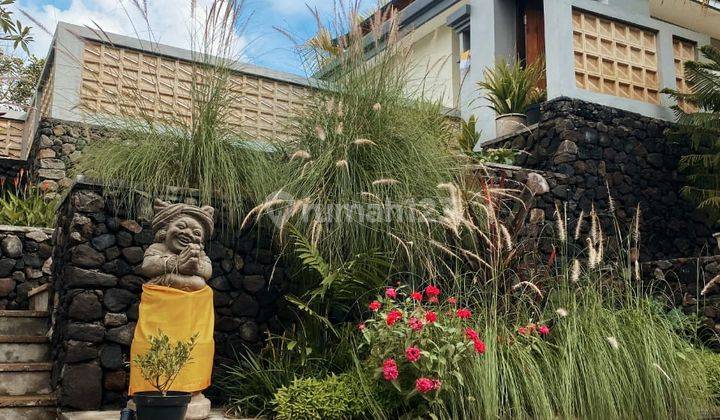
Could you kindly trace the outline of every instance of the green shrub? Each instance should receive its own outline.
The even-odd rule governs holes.
[[[43,198],[41,193],[35,188],[31,188],[23,192],[16,194],[9,191],[4,198],[0,198],[0,224],[19,226],[53,227],[55,220],[55,214],[58,202],[57,200],[47,201]]]
[[[277,419],[336,419],[351,418],[361,416],[365,410],[364,391],[360,388],[357,376],[353,374],[342,374],[337,376],[333,375],[323,379],[307,378],[296,379],[288,386],[280,388],[276,393],[274,402],[276,406]]]

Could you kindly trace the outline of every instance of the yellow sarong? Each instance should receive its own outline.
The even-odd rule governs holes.
[[[172,343],[182,340],[187,341],[193,334],[198,333],[197,341],[190,363],[184,366],[171,387],[173,391],[193,392],[202,391],[210,385],[214,353],[214,342],[213,338],[214,324],[213,295],[212,289],[207,286],[195,292],[188,292],[164,286],[145,284],[143,288],[139,310],[139,317],[131,347],[131,363],[129,395],[139,392],[156,390],[142,378],[139,367],[135,366],[134,359],[136,355],[143,354],[149,349],[149,338],[160,330],[170,338]]]

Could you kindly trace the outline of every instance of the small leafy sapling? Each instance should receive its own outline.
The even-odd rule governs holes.
[[[196,344],[198,335],[197,333],[186,341],[179,341],[173,345],[170,341],[169,337],[159,330],[157,335],[149,337],[150,346],[149,350],[144,354],[136,356],[134,360],[135,365],[139,367],[143,378],[148,382],[159,392],[165,397],[168,391],[184,366],[191,362],[192,358],[191,354]]]

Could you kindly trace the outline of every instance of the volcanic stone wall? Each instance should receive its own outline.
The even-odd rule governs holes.
[[[24,227],[0,225],[0,310],[21,310],[28,309],[28,292],[35,287],[50,282],[52,258],[52,250],[51,239],[54,229],[31,227]]]
[[[60,209],[54,254],[55,325],[53,337],[54,385],[60,388],[59,399],[61,406],[88,410],[123,404],[126,397],[129,373],[129,351],[137,318],[142,284],[147,280],[139,272],[145,249],[153,242],[154,236],[148,222],[142,218],[132,219],[117,208],[115,201],[102,194],[101,186],[80,182],[72,186]],[[280,332],[281,328],[278,313],[279,299],[288,285],[286,270],[278,261],[270,240],[255,229],[232,235],[217,232],[205,249],[213,264],[213,278],[208,282],[214,291],[216,352],[214,374],[218,374],[219,366],[231,359],[235,351],[242,351],[245,346],[258,349],[267,331]]]
[[[553,195],[567,202],[569,218],[577,218],[581,210],[588,212],[593,202],[598,211],[605,214],[605,232],[611,234],[613,230],[608,212],[613,208],[622,226],[628,226],[638,206],[641,212],[641,258],[646,261],[698,255],[713,242],[711,226],[704,214],[697,210],[694,204],[682,197],[680,192],[685,179],[678,169],[679,159],[690,152],[688,143],[669,139],[666,132],[672,124],[637,114],[575,99],[559,98],[543,104],[541,123],[532,131],[486,143],[484,147],[506,147],[522,151],[515,162],[524,168],[560,173],[567,177],[567,188],[552,189]],[[612,196],[613,202],[608,199],[608,190]]]
[[[51,199],[56,198],[70,187],[73,183],[71,172],[75,164],[82,154],[82,150],[91,142],[100,139],[111,137],[110,130],[82,123],[70,122],[54,119],[41,119],[30,154],[29,163],[31,180],[38,185],[46,198]]]
[[[701,331],[706,338],[715,338],[706,341],[709,345],[720,347],[715,335],[720,333],[720,255],[706,257],[692,258],[682,258],[649,262],[642,265],[643,279],[652,280],[652,284],[662,289],[662,295],[671,299],[672,305],[689,315],[697,314],[706,329]],[[704,294],[701,292],[706,289]]]

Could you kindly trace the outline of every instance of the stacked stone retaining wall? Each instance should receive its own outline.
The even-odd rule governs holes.
[[[118,209],[117,203],[103,195],[101,187],[86,183],[77,183],[71,189],[60,209],[54,254],[54,264],[56,304],[53,342],[54,384],[60,388],[59,401],[62,407],[88,410],[121,405],[125,401],[128,383],[129,351],[137,318],[142,284],[147,280],[139,271],[145,249],[155,240],[147,219],[131,218]],[[277,315],[280,298],[288,285],[286,270],[278,260],[269,238],[254,229],[231,235],[216,228],[216,234],[205,247],[213,266],[213,276],[209,283],[214,292],[216,353],[214,374],[218,373],[221,365],[233,359],[234,353],[247,347],[258,349],[267,331],[281,332],[281,324]]]

